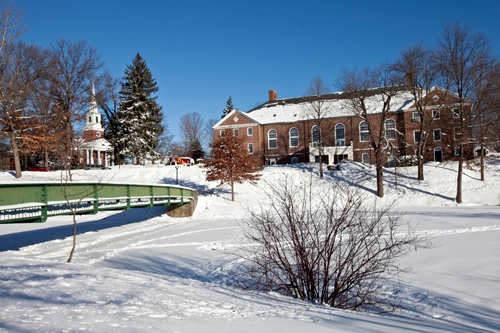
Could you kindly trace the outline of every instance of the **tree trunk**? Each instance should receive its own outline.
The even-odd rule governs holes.
[[[15,137],[15,134],[12,120],[9,116],[8,120],[10,131],[10,136],[11,146],[13,153],[14,162],[15,166],[16,178],[21,178],[22,176],[20,161],[19,156],[19,151]]]
[[[460,147],[460,151],[459,162],[457,180],[457,189],[456,202],[458,203],[462,203],[462,184],[463,164],[463,146],[461,143]]]
[[[484,146],[481,142],[481,145],[480,150],[481,148],[480,155],[480,159],[481,163],[480,167],[481,175],[481,181],[485,181],[484,166]]]
[[[376,165],[377,185],[377,196],[378,196],[382,198],[384,196],[383,181],[383,171],[382,160],[381,151],[377,151],[376,154]]]
[[[65,166],[64,166],[69,176],[69,180],[72,181],[71,166],[72,155],[71,124],[69,114],[67,115],[66,134],[66,147]]]
[[[418,176],[418,180],[423,181],[424,179],[424,172],[423,163],[422,152],[420,146],[417,152],[417,158]]]
[[[323,178],[324,174],[323,176],[323,171],[322,154],[322,145],[318,147],[319,155],[319,160],[320,166],[319,164],[320,170],[320,177]]]

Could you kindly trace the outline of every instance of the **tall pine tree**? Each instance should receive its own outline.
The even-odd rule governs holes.
[[[121,83],[121,89],[119,93],[120,99],[120,103],[118,117],[120,124],[120,130],[118,142],[121,156],[130,158],[138,164],[142,160],[151,160],[160,159],[160,154],[156,151],[159,144],[159,138],[162,134],[164,130],[162,123],[163,118],[162,109],[156,102],[157,96],[152,95],[158,91],[157,84],[145,62],[139,53],[132,61],[132,65],[128,65],[125,71],[125,75]]]

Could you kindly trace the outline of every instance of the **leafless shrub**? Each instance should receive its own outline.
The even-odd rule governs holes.
[[[267,183],[266,204],[262,204],[259,210],[251,212],[250,217],[241,223],[247,243],[240,246],[236,255],[240,264],[233,271],[240,287],[253,290],[278,292],[282,294],[339,308],[359,310],[363,307],[372,306],[392,310],[397,304],[383,295],[381,288],[383,282],[392,279],[399,282],[400,273],[410,272],[412,268],[402,268],[398,260],[416,249],[430,247],[430,241],[418,235],[401,214],[391,212],[390,207],[379,208],[367,205],[364,196],[355,188],[341,188],[340,184],[333,184],[322,191],[313,188],[312,179],[298,181],[284,175],[277,183]]]

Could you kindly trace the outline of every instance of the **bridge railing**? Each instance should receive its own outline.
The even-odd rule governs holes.
[[[45,222],[49,216],[72,214],[72,209],[76,210],[77,214],[95,214],[100,210],[126,210],[137,207],[145,207],[179,205],[189,204],[193,197],[193,190],[185,187],[166,185],[123,184],[111,183],[106,184],[96,183],[62,183],[16,183],[0,185],[0,223],[25,222]]]

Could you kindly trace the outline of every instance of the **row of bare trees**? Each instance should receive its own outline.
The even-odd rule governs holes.
[[[99,53],[84,41],[73,42],[61,40],[47,48],[24,42],[18,39],[23,31],[19,26],[20,13],[12,5],[4,7],[0,19],[0,126],[1,134],[8,139],[12,151],[17,179],[21,176],[21,155],[38,154],[46,165],[50,154],[55,155],[61,165],[69,172],[73,157],[74,141],[77,135],[75,128],[82,119],[91,99],[91,86],[94,82],[98,92],[96,96],[101,103],[106,103],[109,89],[116,83],[104,69]]]
[[[387,138],[386,121],[394,111],[394,97],[403,90],[411,94],[420,128],[420,135],[417,141],[417,150],[418,180],[424,180],[424,151],[428,139],[432,132],[433,122],[443,108],[450,108],[450,100],[453,104],[452,107],[457,110],[458,125],[450,125],[455,127],[458,148],[457,203],[462,202],[462,175],[465,159],[465,146],[480,145],[481,167],[481,180],[484,180],[484,154],[487,148],[499,147],[500,138],[498,128],[500,109],[500,65],[498,57],[493,55],[487,37],[482,33],[473,32],[470,27],[457,23],[444,26],[443,32],[438,38],[438,46],[434,49],[427,48],[421,43],[402,51],[399,58],[392,63],[386,61],[376,68],[348,69],[344,68],[338,77],[336,83],[339,89],[349,94],[343,106],[365,121],[368,129],[370,145],[375,154],[377,175],[377,196],[383,197],[383,155],[395,150]],[[325,120],[331,117],[332,105],[319,98],[308,103],[307,111],[311,120],[325,132]],[[319,96],[329,93],[329,88],[320,77],[315,77],[306,92],[308,96]],[[440,87],[441,97],[437,103],[431,92],[436,86]],[[312,140],[317,142],[321,153],[323,144],[320,136]],[[436,113],[429,112],[430,104]],[[320,163],[320,171],[321,177],[323,172]],[[376,114],[369,109],[377,109]]]

